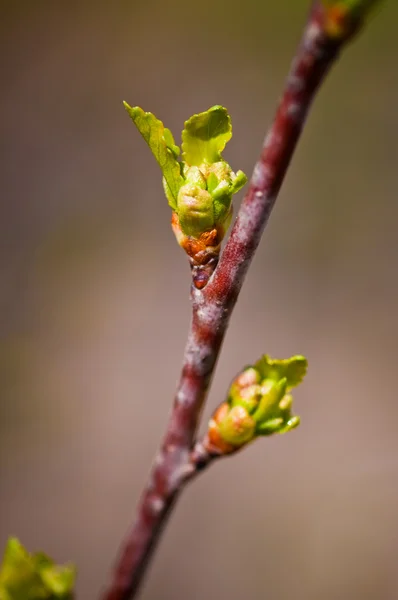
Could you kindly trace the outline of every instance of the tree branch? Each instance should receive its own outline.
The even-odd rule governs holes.
[[[330,35],[326,24],[331,12],[317,1],[312,8],[272,126],[265,139],[260,158],[255,166],[248,190],[240,209],[234,226],[219,263],[209,283],[201,290],[192,287],[191,296],[193,315],[183,361],[182,371],[176,394],[171,416],[163,443],[154,463],[147,486],[142,495],[137,511],[136,521],[126,536],[109,589],[103,596],[103,600],[126,600],[135,596],[143,579],[149,561],[170,513],[184,485],[214,458],[199,444],[193,449],[199,419],[231,315],[246,274],[286,173],[308,112],[319,85],[336,59],[339,49],[352,36],[353,28],[339,36]]]

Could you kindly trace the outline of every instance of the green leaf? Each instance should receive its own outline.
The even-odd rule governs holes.
[[[217,105],[204,112],[194,115],[185,122],[185,126],[182,135],[182,158],[190,166],[199,166],[204,163],[211,164],[221,160],[221,154],[226,144],[232,138],[232,128],[230,116],[225,108]]]
[[[263,379],[271,379],[275,381],[286,378],[287,382],[286,389],[288,391],[299,384],[303,379],[306,373],[308,364],[307,359],[303,356],[298,355],[287,359],[271,359],[268,355],[264,355],[256,364],[255,366],[259,371]]]
[[[279,433],[283,427],[283,418],[273,418],[275,419],[270,419],[260,424],[257,428],[256,433],[259,435],[270,435],[274,433]]]
[[[16,538],[10,538],[6,547],[0,573],[0,600],[72,600],[75,578],[75,569],[70,566],[58,566],[48,557],[44,553],[29,554]]]
[[[259,424],[274,417],[279,417],[280,413],[279,404],[286,392],[287,386],[287,378],[284,377],[276,381],[266,382],[270,385],[262,386],[269,388],[264,391],[258,407],[253,415],[253,419]]]
[[[296,415],[291,417],[286,424],[279,432],[280,433],[285,433],[292,430],[293,429],[297,428],[300,424],[300,417]]]
[[[248,179],[246,175],[243,171],[239,170],[236,174],[235,178],[232,181],[231,190],[230,188],[230,193],[233,194],[237,193],[246,183]]]
[[[166,183],[165,188],[167,198],[172,209],[176,211],[177,205],[177,198],[180,187],[184,184],[184,180],[181,174],[181,165],[177,159],[181,149],[174,143],[174,139],[170,130],[164,127],[163,123],[159,120],[150,112],[145,112],[139,107],[130,107],[126,102],[122,102],[131,118],[152,152],[162,171]]]

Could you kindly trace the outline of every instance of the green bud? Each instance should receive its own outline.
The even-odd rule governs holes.
[[[262,395],[262,389],[260,384],[261,380],[259,373],[254,367],[249,367],[242,372],[232,383],[229,392],[229,401],[232,406],[242,406],[251,414],[257,409]]]
[[[214,219],[213,210],[213,201],[209,192],[193,184],[186,184],[180,188],[177,200],[177,211],[182,231],[188,235],[196,238],[202,232],[213,228]]]
[[[232,170],[228,163],[223,160],[211,164],[208,167],[208,171],[209,175],[212,174],[216,177],[218,181],[229,181],[231,178]]]
[[[184,165],[184,177],[187,184],[191,184],[204,190],[208,189],[205,178],[198,166],[192,166]]]
[[[256,424],[252,417],[248,413],[244,407],[240,406],[234,406],[229,411],[226,417],[219,425],[219,432],[224,441],[235,446],[240,446],[249,442],[254,438],[256,429]]]
[[[242,406],[247,410],[249,414],[254,413],[258,407],[260,400],[262,396],[262,390],[260,385],[255,384],[245,388],[240,391],[235,388],[231,387],[230,392],[230,396],[231,405]]]
[[[234,173],[229,165],[222,158],[221,153],[232,135],[231,119],[226,109],[221,106],[215,106],[204,112],[194,115],[186,121],[182,136],[182,162],[178,160],[180,149],[175,143],[171,133],[152,113],[144,112],[140,107],[131,107],[125,102],[125,107],[133,121],[153,153],[163,173],[163,187],[170,206],[177,216],[182,234],[198,240],[201,235],[216,229],[223,235],[231,216],[232,196],[241,189],[247,180],[243,172]],[[206,190],[206,194],[197,191]]]
[[[241,170],[236,175],[225,161],[220,161],[211,165],[206,169],[205,164],[202,169],[207,172],[207,186],[214,200],[214,213],[215,223],[222,223],[226,218],[230,210],[232,203],[232,196],[241,189],[247,180],[246,176]]]
[[[295,356],[288,359],[272,359],[265,354],[255,365],[247,367],[239,374],[231,384],[227,400],[218,407],[210,421],[207,437],[210,451],[217,451],[222,454],[227,454],[235,451],[259,436],[266,436],[276,433],[284,433],[298,426],[300,419],[291,413],[293,398],[288,391],[299,384],[304,377],[307,367],[307,360],[301,356]]]

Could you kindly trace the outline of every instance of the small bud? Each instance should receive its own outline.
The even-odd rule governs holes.
[[[260,382],[261,382],[261,378],[257,370],[253,367],[249,367],[242,372],[233,382],[230,387],[229,396],[230,402],[233,407],[235,405],[244,406],[247,410],[250,415],[257,407],[261,398],[262,392]]]
[[[217,408],[209,422],[208,430],[204,446],[211,454],[228,454],[235,451],[236,449],[234,445],[229,443],[221,436],[220,429],[220,424],[228,415],[230,408],[229,403],[224,402]]]
[[[235,446],[244,444],[252,440],[255,433],[256,423],[243,406],[235,406],[230,408],[230,409],[223,420],[219,425],[220,436],[228,443],[230,443]]]
[[[330,38],[337,40],[343,40],[352,37],[359,29],[371,12],[380,2],[380,0],[323,0],[325,7],[325,31]]]
[[[184,173],[184,177],[187,184],[191,184],[204,190],[208,189],[207,188],[206,180],[200,169],[196,166],[187,167],[189,166],[185,164]]]
[[[214,229],[214,221],[213,200],[209,192],[193,184],[189,183],[180,188],[177,200],[179,222],[181,227],[183,234],[193,237],[199,237],[203,231],[209,231]]]
[[[242,171],[234,173],[229,165],[222,158],[221,153],[232,135],[231,119],[226,109],[221,106],[215,106],[204,112],[193,116],[186,122],[182,135],[182,162],[178,160],[180,149],[175,144],[172,134],[153,114],[144,112],[140,107],[132,107],[124,103],[129,114],[150,148],[161,168],[163,175],[163,187],[172,211],[172,227],[179,244],[189,256],[195,286],[200,289],[206,285],[217,264],[222,240],[230,224],[232,216],[232,196],[240,190],[248,179]]]
[[[301,382],[307,369],[307,360],[301,356],[296,356],[285,360],[272,359],[265,355],[253,366],[248,367],[238,375],[231,384],[227,400],[218,407],[209,423],[208,431],[204,444],[208,451],[215,454],[229,454],[238,450],[246,445],[259,436],[264,436],[276,433],[284,433],[298,426],[300,418],[291,414],[293,398],[289,391]]]

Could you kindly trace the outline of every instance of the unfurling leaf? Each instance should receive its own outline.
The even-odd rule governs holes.
[[[206,111],[195,115],[186,121],[182,135],[182,156],[184,161],[191,166],[199,166],[204,163],[211,164],[222,160],[221,153],[224,149],[226,144],[232,137],[232,128],[230,116],[225,108],[221,106],[214,106]]]
[[[145,112],[139,107],[131,107],[124,101],[124,105],[128,113],[151,150],[161,169],[169,192],[168,199],[171,207],[176,211],[178,191],[183,184],[184,180],[181,174],[181,165],[176,158],[180,151],[179,147],[175,145],[173,136],[170,130],[164,127],[163,123],[150,112]]]
[[[263,355],[255,365],[255,367],[260,373],[262,378],[277,381],[283,378],[286,378],[286,390],[288,391],[301,383],[306,373],[308,365],[307,359],[303,356],[298,355],[287,359],[272,359],[267,355]]]
[[[0,600],[72,600],[75,580],[75,569],[71,566],[58,566],[47,556],[43,553],[29,554],[16,538],[10,538],[6,547],[0,571]]]

